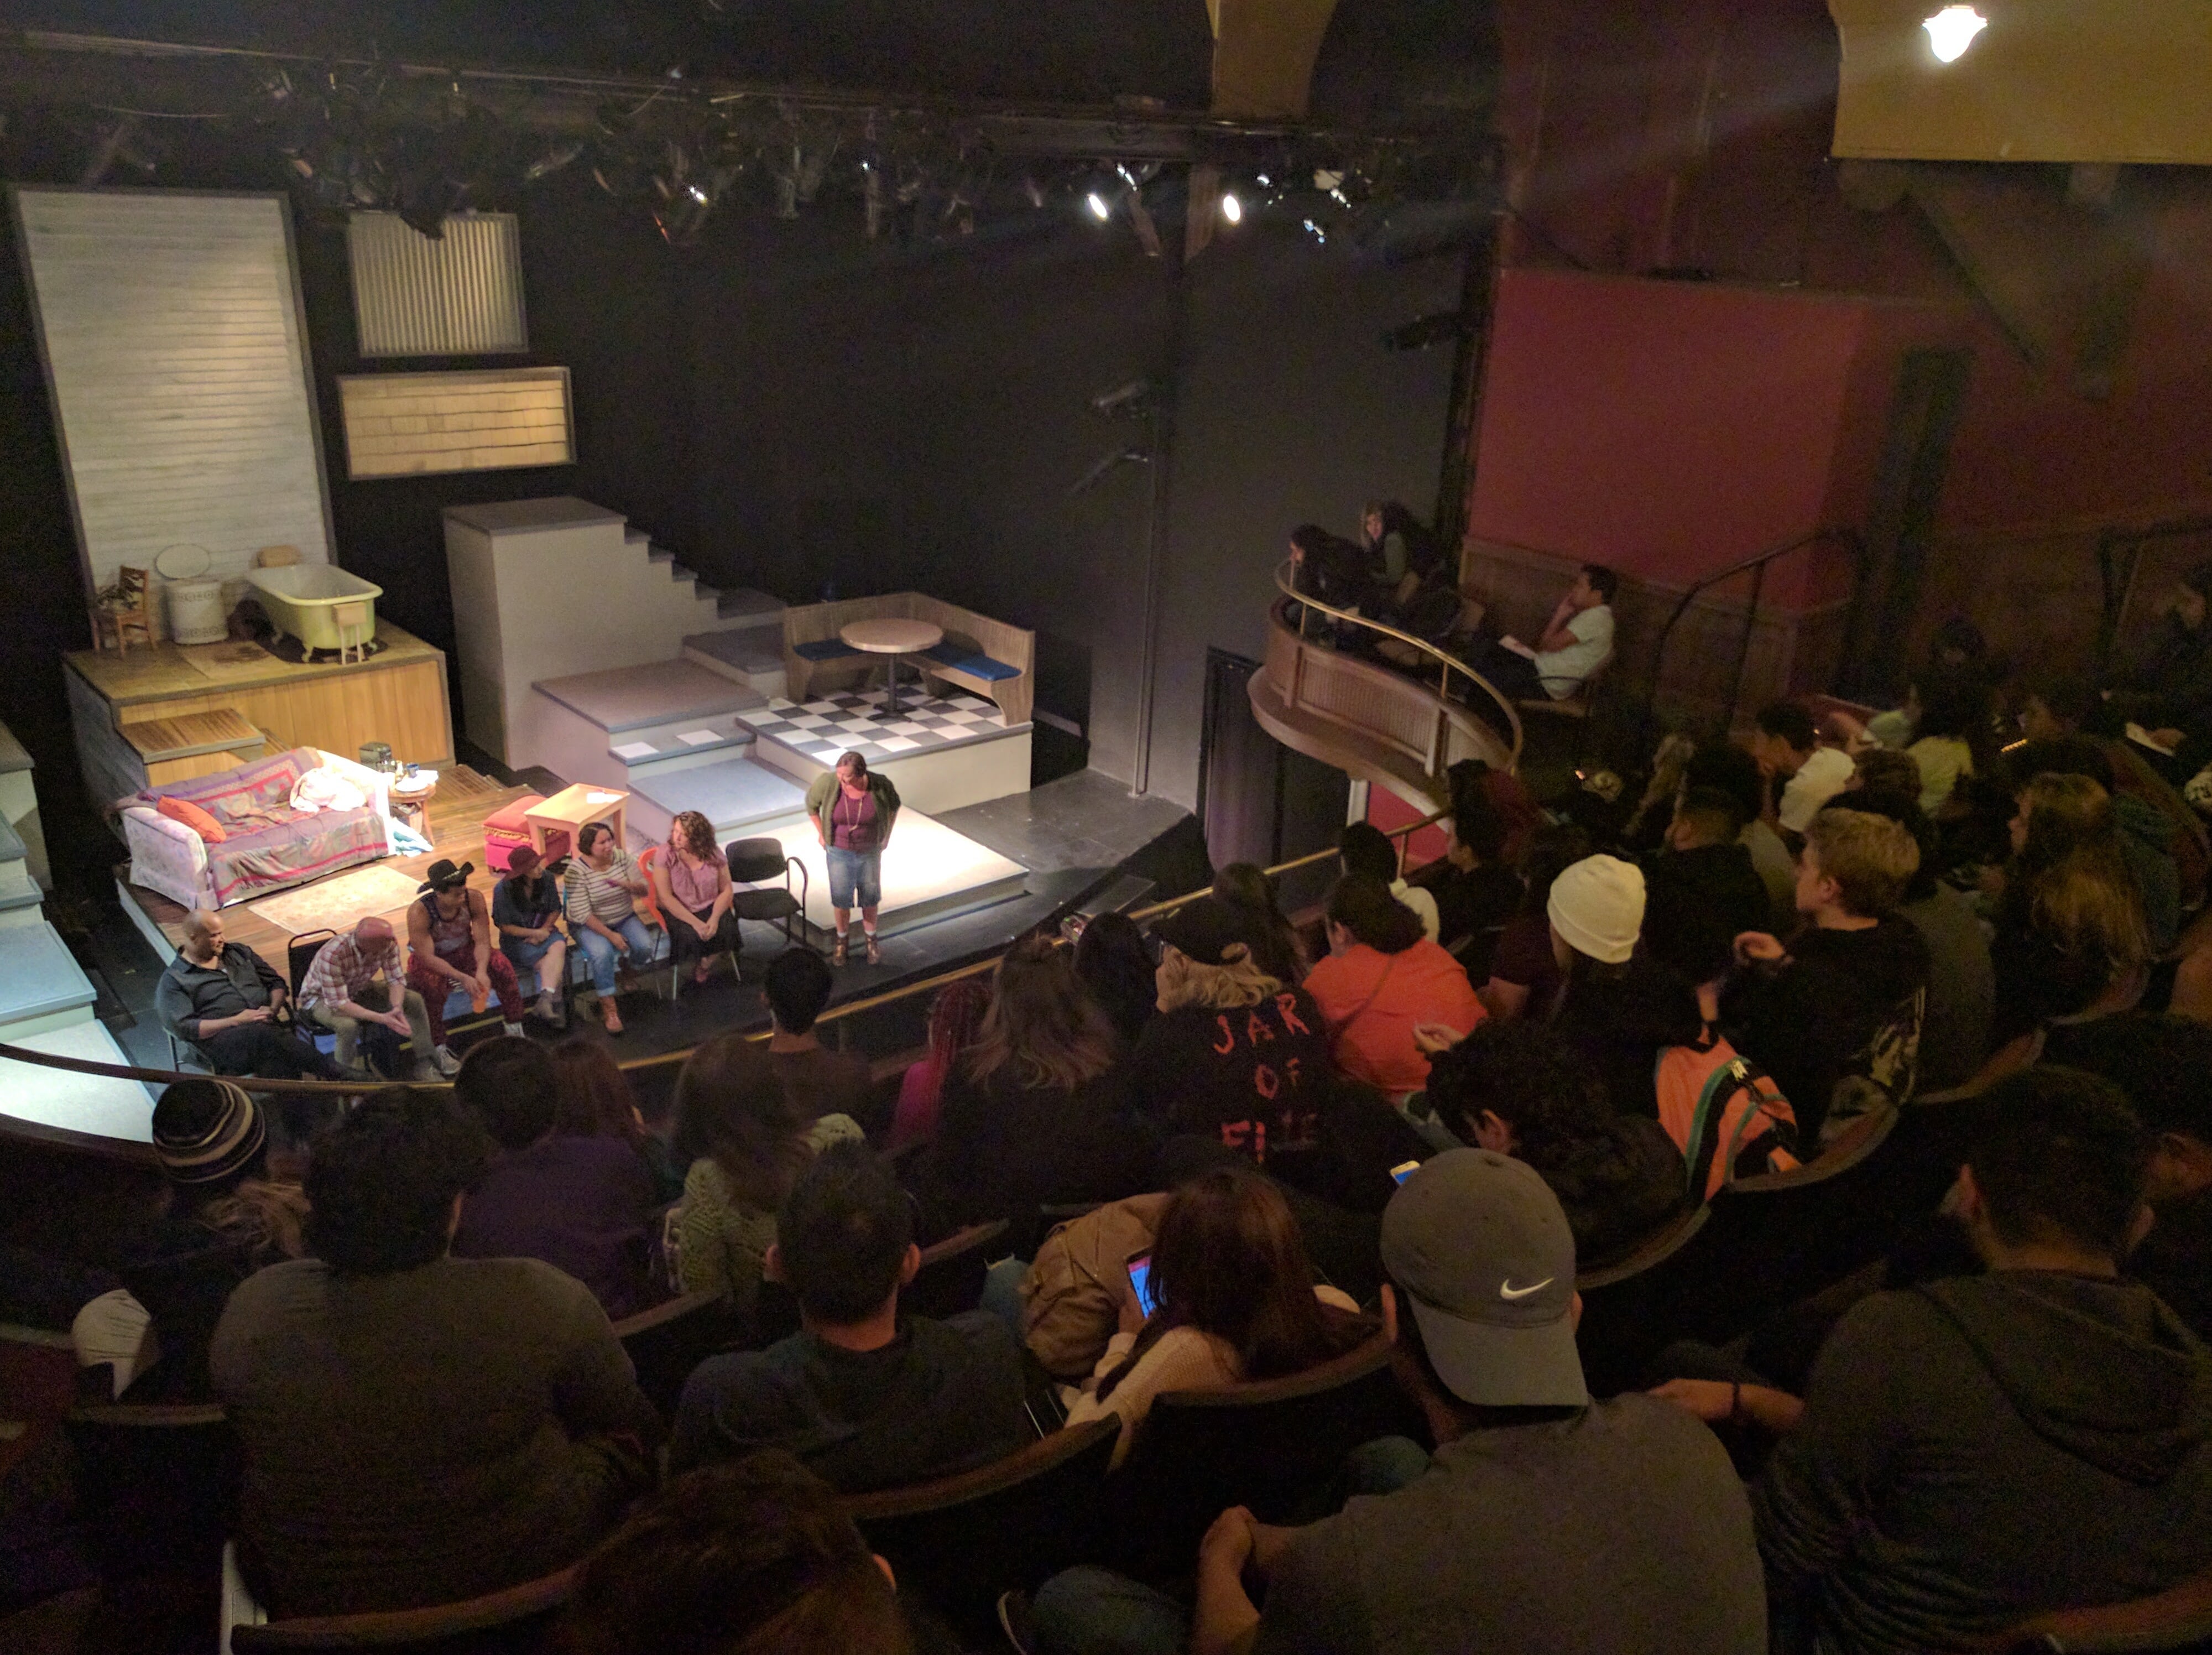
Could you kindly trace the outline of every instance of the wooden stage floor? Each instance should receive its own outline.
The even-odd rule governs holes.
[[[438,791],[427,807],[428,828],[434,849],[422,856],[387,858],[370,865],[386,867],[421,880],[432,863],[442,858],[476,864],[469,885],[489,896],[498,878],[485,860],[483,820],[532,789],[505,787],[463,765],[450,765],[441,770]],[[253,912],[248,903],[237,903],[221,910],[228,940],[252,947],[282,975],[287,975],[289,934]],[[118,884],[173,946],[180,944],[187,910],[167,897],[125,880],[128,863],[118,868]]]

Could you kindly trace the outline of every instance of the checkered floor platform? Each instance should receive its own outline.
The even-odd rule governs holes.
[[[873,763],[1007,733],[993,703],[970,696],[927,698],[911,686],[903,686],[897,716],[885,715],[884,691],[871,689],[825,695],[802,704],[772,697],[764,710],[741,713],[738,719],[760,736],[772,739],[828,764],[846,751],[856,751]]]

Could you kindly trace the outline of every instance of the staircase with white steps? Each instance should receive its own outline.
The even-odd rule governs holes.
[[[0,1044],[44,1054],[128,1066],[131,1061],[94,1014],[95,990],[58,934],[34,904],[9,910],[0,930]],[[40,1133],[64,1132],[137,1143],[150,1142],[151,1092],[139,1082],[70,1073],[0,1057],[0,1117]],[[12,861],[22,860],[19,839]],[[10,859],[0,857],[0,874]]]
[[[447,507],[444,520],[465,733],[512,768],[559,764],[540,750],[534,684],[645,662],[672,660],[690,645],[726,631],[743,636],[744,648],[726,651],[744,665],[713,668],[765,694],[781,693],[781,603],[768,594],[745,588],[723,590],[706,583],[621,514],[571,496]]]

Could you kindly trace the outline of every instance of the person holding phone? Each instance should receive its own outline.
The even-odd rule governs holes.
[[[1122,1422],[1113,1463],[1125,1460],[1137,1426],[1162,1391],[1214,1389],[1303,1372],[1356,1347],[1376,1329],[1346,1294],[1317,1282],[1294,1216],[1279,1190],[1257,1174],[1223,1168],[1184,1185],[1170,1197],[1152,1247],[1127,1261],[1118,1331],[1081,1389],[1063,1389],[1069,1426],[1113,1415]]]

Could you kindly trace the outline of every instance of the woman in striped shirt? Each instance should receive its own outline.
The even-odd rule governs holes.
[[[564,906],[572,932],[587,958],[607,1033],[618,1036],[624,1031],[615,1002],[617,961],[621,958],[637,966],[651,962],[659,946],[654,933],[635,912],[634,902],[649,891],[633,856],[617,843],[611,825],[597,822],[586,824],[577,835],[578,855],[570,861],[564,885]]]

